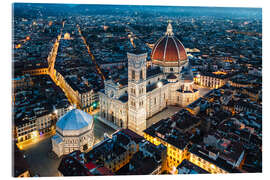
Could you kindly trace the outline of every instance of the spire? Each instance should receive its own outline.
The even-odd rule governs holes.
[[[168,23],[167,30],[165,34],[165,35],[172,36],[173,36],[174,32],[173,34],[173,29],[171,23],[173,21],[169,20]]]

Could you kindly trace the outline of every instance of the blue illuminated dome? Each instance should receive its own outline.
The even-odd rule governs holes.
[[[74,109],[70,111],[69,112],[62,116],[56,124],[57,127],[62,130],[78,130],[93,124],[93,116],[81,110],[77,109]]]

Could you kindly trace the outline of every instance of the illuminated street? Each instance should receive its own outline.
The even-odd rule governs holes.
[[[79,4],[12,3],[12,102],[12,140],[13,144],[12,159],[12,177],[98,176],[121,175],[194,174],[262,173],[262,88],[263,84],[262,77],[262,8],[227,7],[151,6]]]
[[[21,143],[17,143],[17,145],[21,150],[25,150],[29,149],[37,144],[42,141],[48,138],[49,138],[55,134],[55,130],[53,131],[52,131],[48,133],[44,134],[41,136],[36,137],[22,142]]]
[[[105,79],[105,78],[101,71],[101,70],[97,63],[93,54],[91,53],[90,48],[86,41],[84,36],[82,35],[79,25],[77,25],[77,26],[79,33],[80,34],[83,41],[87,49],[89,56],[90,54],[91,59],[95,65],[96,69],[98,73],[102,78],[104,81]]]

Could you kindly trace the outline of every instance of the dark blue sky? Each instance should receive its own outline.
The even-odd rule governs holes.
[[[29,3],[14,3],[14,15],[23,16],[36,15],[38,11],[45,15],[59,16],[68,15],[79,15],[102,14],[129,13],[136,12],[140,15],[152,13],[156,15],[187,16],[213,16],[236,17],[255,17],[261,19],[262,13],[262,8],[252,8],[218,7],[190,7],[168,6],[145,6],[123,5],[92,5],[82,4],[84,5],[76,4],[51,4]]]

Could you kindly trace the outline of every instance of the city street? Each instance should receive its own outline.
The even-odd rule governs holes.
[[[38,135],[37,137],[29,139],[25,141],[18,143],[17,144],[18,148],[22,150],[26,150],[30,148],[36,144],[37,144],[42,141],[50,137],[55,134],[55,130],[51,131],[47,133],[40,136]]]
[[[95,59],[94,55],[92,54],[89,46],[86,41],[85,37],[82,35],[79,25],[77,25],[78,31],[87,49],[87,51],[89,55],[90,56],[92,61],[95,65],[97,72],[101,77],[104,81],[105,79],[105,78],[101,71],[101,70],[98,64]]]
[[[58,176],[58,171],[57,169],[61,161],[61,158],[55,158],[52,155],[51,148],[52,150],[51,139],[49,138],[43,140],[38,143],[34,144],[26,150],[25,149],[24,153],[28,162],[30,166],[30,170],[33,175],[37,174],[41,176]],[[114,130],[101,122],[95,119],[94,120],[94,128],[95,144],[103,140],[104,135],[105,131],[108,135],[110,135],[116,130]]]
[[[11,9],[12,55],[10,60],[12,64],[12,91],[11,96],[12,110],[11,139],[13,143],[12,162],[12,177],[40,177],[118,175],[192,174],[261,173],[263,168],[263,110],[263,40],[262,36],[263,26],[263,4],[248,5],[241,3],[237,6],[207,6],[157,5],[130,5],[114,4],[20,3],[14,2]],[[76,150],[88,155],[81,164],[70,154]],[[145,138],[141,141],[131,132],[125,131],[126,128]],[[165,148],[153,145],[165,145]],[[135,145],[136,154],[132,153]],[[61,162],[60,172],[57,170]]]

